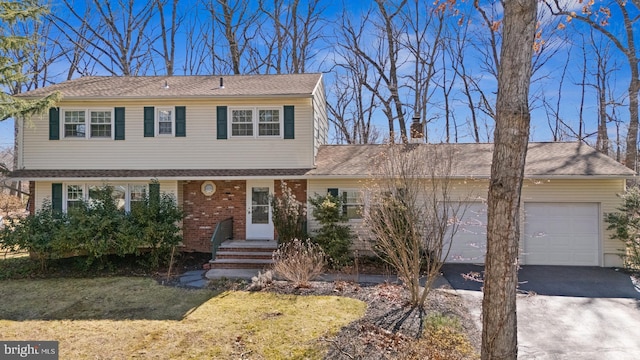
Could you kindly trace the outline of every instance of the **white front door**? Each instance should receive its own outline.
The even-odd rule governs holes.
[[[272,213],[270,203],[270,195],[273,194],[273,180],[247,180],[247,198],[246,202],[247,206],[246,236],[247,240],[274,240],[274,228],[272,220]]]

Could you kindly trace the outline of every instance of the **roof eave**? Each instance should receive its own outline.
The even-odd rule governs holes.
[[[72,101],[90,101],[131,100],[151,100],[184,99],[201,100],[224,99],[233,99],[264,98],[311,98],[312,94],[305,93],[303,94],[275,94],[263,95],[257,94],[249,95],[200,95],[196,96],[188,95],[162,96],[107,96],[103,97],[89,96],[64,96],[59,102]],[[39,96],[25,96],[21,99],[30,100],[39,99]],[[41,96],[46,96],[49,94],[45,94]]]

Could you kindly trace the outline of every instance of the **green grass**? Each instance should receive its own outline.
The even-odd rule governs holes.
[[[330,296],[302,296],[241,292],[216,292],[209,290],[191,290],[161,286],[153,280],[145,278],[114,277],[110,278],[76,279],[64,278],[28,280],[7,280],[0,282],[0,337],[4,340],[58,340],[60,344],[60,357],[77,359],[146,358],[172,359],[179,358],[205,358],[222,359],[248,357],[254,359],[321,358],[324,353],[323,345],[317,339],[334,334],[343,326],[363,316],[367,304],[357,300]]]

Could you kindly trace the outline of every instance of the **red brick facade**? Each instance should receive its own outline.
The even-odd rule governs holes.
[[[228,180],[226,181],[214,181],[217,191],[211,196],[205,196],[201,191],[202,181],[184,181],[183,186],[183,208],[185,215],[183,223],[183,242],[185,246],[184,251],[211,252],[211,245],[210,241],[218,221],[233,217],[233,233],[234,239],[244,239],[246,228],[246,181]]]
[[[205,196],[201,191],[202,181],[185,181],[182,188],[183,198],[182,204],[185,215],[183,223],[183,235],[184,251],[211,252],[211,245],[210,241],[218,221],[233,217],[233,239],[246,239],[246,180],[223,180],[214,182],[216,186],[216,192],[211,196]],[[299,200],[307,200],[307,180],[284,180]],[[275,180],[274,185],[274,190],[277,195],[281,193],[280,180]]]

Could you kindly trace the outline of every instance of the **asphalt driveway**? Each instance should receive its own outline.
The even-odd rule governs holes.
[[[630,359],[640,359],[640,284],[634,284],[630,276],[609,268],[586,267],[538,266],[523,266],[519,273],[520,293],[517,300],[518,322],[518,339],[519,359]],[[478,327],[481,328],[481,283],[465,279],[462,275],[474,272],[482,273],[484,267],[464,264],[446,264],[443,269],[443,274],[450,284],[464,299],[476,319]]]

